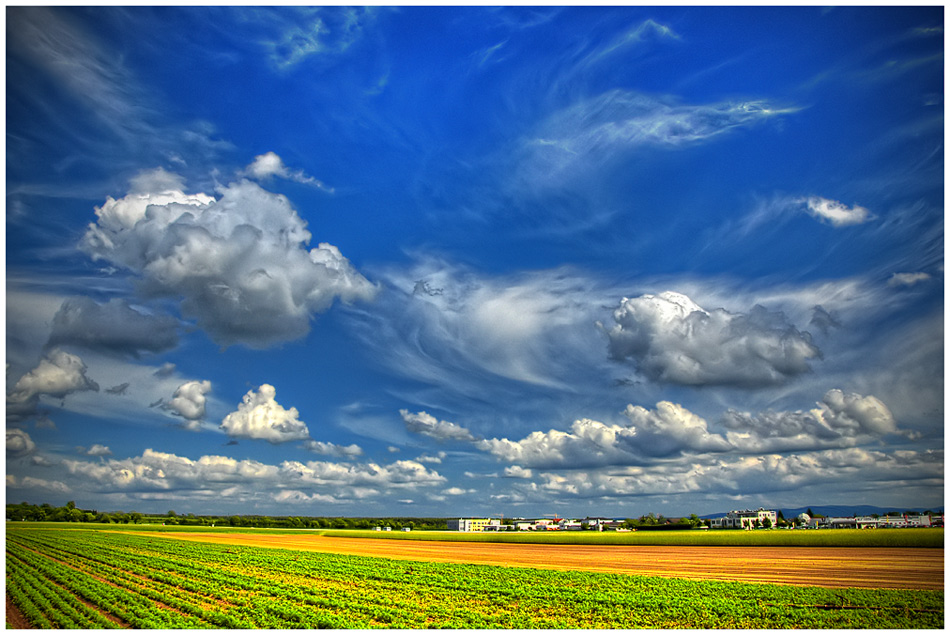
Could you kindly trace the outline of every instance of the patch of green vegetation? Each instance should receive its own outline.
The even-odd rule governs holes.
[[[109,615],[137,628],[414,628],[494,629],[619,628],[943,628],[944,592],[870,589],[836,589],[673,579],[657,577],[408,561],[162,539],[120,532],[80,530],[40,530],[19,524],[7,533],[7,582],[9,595],[34,625],[50,628],[101,627]]]

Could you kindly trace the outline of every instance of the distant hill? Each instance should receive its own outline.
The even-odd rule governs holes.
[[[790,509],[781,509],[785,518],[793,518],[811,508],[814,513],[826,516],[846,517],[871,515],[873,514],[884,515],[889,512],[903,512],[907,511],[918,512],[923,512],[929,510],[936,513],[943,513],[943,506],[932,508],[914,508],[880,507],[869,505],[859,505],[855,506],[839,505],[815,505],[806,507]]]
[[[812,505],[798,508],[780,508],[785,519],[791,519],[810,509],[815,513],[824,516],[844,517],[863,516],[875,514],[884,515],[889,512],[903,512],[907,511],[922,512],[929,510],[935,513],[944,513],[944,506],[929,508],[911,508],[881,507],[866,505],[849,506],[845,505]],[[724,517],[727,512],[703,515],[703,519]]]

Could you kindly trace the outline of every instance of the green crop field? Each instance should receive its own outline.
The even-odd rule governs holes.
[[[829,589],[670,579],[653,577],[407,561],[191,542],[101,530],[28,527],[7,525],[7,596],[31,625],[41,628],[499,628],[943,628],[943,592],[932,591]]]

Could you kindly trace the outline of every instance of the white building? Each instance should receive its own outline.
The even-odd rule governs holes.
[[[907,514],[898,516],[897,515],[876,517],[870,516],[842,517],[828,517],[811,519],[808,525],[813,528],[856,528],[860,529],[877,528],[900,528],[929,527],[934,524],[934,519],[931,515],[921,514]],[[941,518],[937,516],[937,523],[941,522]]]
[[[450,531],[474,532],[498,530],[501,524],[499,519],[479,518],[461,518],[457,519],[447,519],[447,529]]]
[[[725,517],[716,519],[711,519],[710,524],[711,528],[719,528],[723,529],[730,528],[751,530],[757,527],[775,527],[777,523],[777,512],[773,510],[767,510],[760,508],[756,510],[735,510],[728,512]]]

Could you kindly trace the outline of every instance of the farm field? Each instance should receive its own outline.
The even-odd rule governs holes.
[[[697,579],[756,582],[802,586],[881,588],[944,589],[943,549],[822,547],[635,545],[533,544],[425,541],[404,541],[380,538],[303,535],[293,535],[188,533],[174,536],[182,540],[392,558],[408,560],[589,571]]]
[[[803,587],[538,568],[456,563],[320,552],[289,544],[280,549],[252,545],[248,539],[267,538],[266,534],[243,533],[217,537],[221,543],[197,541],[196,533],[160,534],[77,529],[45,529],[7,525],[7,627],[74,628],[439,628],[943,628],[943,591]],[[392,550],[406,544],[433,551],[438,544],[352,539],[365,546],[382,541]],[[339,541],[333,537],[274,535],[287,540]],[[473,545],[479,547],[534,548],[524,545]],[[938,552],[942,572],[942,550],[920,548],[917,552]],[[600,546],[599,551],[614,552],[615,546]],[[446,549],[454,550],[465,546],[452,542]]]

